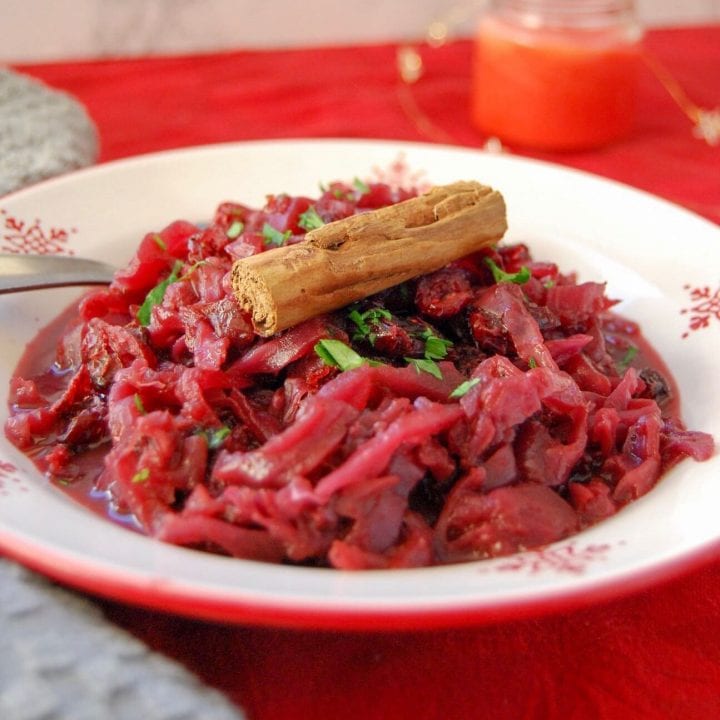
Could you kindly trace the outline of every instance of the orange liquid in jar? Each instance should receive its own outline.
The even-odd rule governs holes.
[[[506,24],[501,18],[489,17],[482,21],[476,35],[471,109],[474,123],[484,134],[497,137],[506,143],[541,150],[579,150],[601,146],[627,135],[632,129],[635,120],[637,79],[641,61],[639,37],[628,37],[613,29],[538,28],[526,29]]]

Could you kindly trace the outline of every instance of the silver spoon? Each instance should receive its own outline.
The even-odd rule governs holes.
[[[116,268],[103,262],[69,256],[0,254],[0,293],[6,293],[54,287],[108,284],[112,281]]]

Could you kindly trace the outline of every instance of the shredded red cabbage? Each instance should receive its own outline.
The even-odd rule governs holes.
[[[102,496],[111,515],[160,540],[248,559],[350,569],[425,566],[495,557],[549,544],[604,519],[651,489],[665,471],[686,456],[702,461],[713,453],[713,438],[684,428],[672,378],[634,324],[614,314],[603,284],[578,281],[551,262],[535,261],[522,243],[487,250],[332,314],[305,322],[269,339],[259,339],[233,297],[228,275],[233,262],[280,242],[297,243],[308,227],[403,200],[414,194],[376,183],[368,187],[334,182],[318,199],[272,195],[261,210],[224,202],[207,228],[181,221],[145,236],[132,260],[108,288],[88,295],[59,341],[52,367],[39,367],[32,353],[24,359],[12,384],[7,436],[35,459],[40,468],[70,491]],[[349,370],[337,366],[316,351],[319,342],[336,340],[362,360]]]

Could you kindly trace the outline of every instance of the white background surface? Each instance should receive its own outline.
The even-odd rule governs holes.
[[[429,22],[454,11],[468,9],[471,16],[483,6],[481,0],[324,0],[135,0],[0,0],[0,63],[46,61],[77,58],[130,56],[140,54],[195,52],[245,48],[336,44],[422,38]],[[720,22],[720,0],[636,0],[640,20],[650,26]],[[467,20],[460,27],[460,33],[467,34],[472,28],[472,20]]]

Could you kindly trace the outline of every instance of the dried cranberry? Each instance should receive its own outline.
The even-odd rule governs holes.
[[[511,273],[519,272],[523,266],[528,266],[532,259],[527,245],[520,243],[519,243],[500,248],[498,251],[502,263],[498,263],[506,272]]]
[[[473,337],[481,349],[488,352],[506,355],[511,346],[507,331],[500,315],[480,306],[474,306],[469,313],[468,319]]]
[[[469,273],[461,267],[451,266],[425,276],[419,280],[415,295],[415,300],[418,310],[422,313],[433,318],[446,318],[457,314],[471,303],[473,296],[473,291]]]

